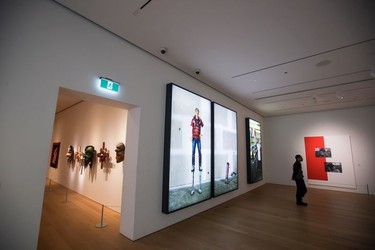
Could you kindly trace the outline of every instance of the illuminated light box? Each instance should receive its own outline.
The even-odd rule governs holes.
[[[119,88],[120,84],[116,82],[115,82],[110,79],[104,77],[100,77],[100,87],[107,90],[115,92],[119,92]]]

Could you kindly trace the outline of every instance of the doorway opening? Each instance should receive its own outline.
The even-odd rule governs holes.
[[[122,160],[121,152],[126,153],[128,111],[136,107],[135,106],[117,101],[87,94],[64,88],[60,88],[57,101],[51,144],[49,167],[47,167],[46,192],[53,192],[53,187],[60,190],[65,188],[66,192],[65,199],[56,205],[72,206],[69,199],[75,194],[79,194],[100,205],[102,209],[97,209],[98,215],[102,214],[97,220],[103,220],[103,208],[112,210],[120,215],[124,201],[122,198],[124,173],[126,165],[126,156]],[[123,151],[121,145],[125,146]],[[43,205],[42,216],[43,220]]]

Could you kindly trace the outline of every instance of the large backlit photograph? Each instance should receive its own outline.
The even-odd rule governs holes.
[[[207,99],[174,84],[167,84],[166,111],[164,157],[163,188],[163,196],[162,213],[169,213],[192,205],[211,198],[211,102]]]
[[[254,183],[259,181],[263,179],[262,162],[262,158],[261,135],[261,125],[259,122],[249,118],[246,118],[246,129],[247,161],[247,183]]]
[[[214,117],[213,115],[214,131],[214,162],[213,185],[213,196],[216,196],[238,189],[238,177],[237,154],[237,113],[218,104],[213,103],[213,109]]]

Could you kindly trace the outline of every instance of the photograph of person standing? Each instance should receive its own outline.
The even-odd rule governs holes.
[[[195,107],[195,113],[191,121],[192,131],[192,170],[191,168],[192,176],[192,187],[191,194],[192,196],[195,192],[194,183],[195,163],[195,156],[196,148],[198,148],[198,152],[199,172],[199,184],[198,193],[202,193],[201,184],[202,170],[202,164],[201,143],[201,138],[202,134],[201,133],[201,129],[204,125],[202,120],[199,116],[199,109]]]

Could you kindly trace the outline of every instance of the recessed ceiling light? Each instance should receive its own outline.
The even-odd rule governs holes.
[[[332,61],[330,60],[324,60],[319,62],[315,65],[318,67],[321,67],[326,66],[332,63]]]

